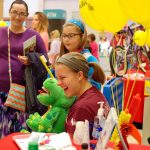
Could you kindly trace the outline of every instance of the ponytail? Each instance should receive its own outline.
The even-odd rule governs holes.
[[[102,84],[103,85],[104,84],[106,80],[106,76],[103,70],[98,64],[91,62],[90,64],[89,62],[89,67],[93,67],[94,69],[94,71],[92,75],[92,79],[93,79],[98,82]]]

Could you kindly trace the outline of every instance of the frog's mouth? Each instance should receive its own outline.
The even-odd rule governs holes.
[[[50,92],[45,88],[43,86],[41,90],[38,90],[39,94],[50,94]]]

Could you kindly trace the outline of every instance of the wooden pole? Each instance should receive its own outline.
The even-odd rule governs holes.
[[[0,0],[0,20],[4,19],[3,18],[3,9],[4,5],[3,7],[3,1],[5,0]]]

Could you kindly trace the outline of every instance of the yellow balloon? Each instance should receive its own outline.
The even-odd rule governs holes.
[[[92,16],[99,24],[103,26],[106,31],[113,32],[117,32],[121,30],[126,24],[128,19],[127,18],[122,11],[119,5],[118,0],[90,0],[89,3],[89,8],[88,6],[90,13],[91,11]]]
[[[82,18],[85,23],[90,27],[95,30],[99,31],[103,31],[103,29],[96,21],[96,19],[95,21],[91,14],[88,8],[88,0],[80,0],[79,3],[79,11]]]
[[[139,0],[141,1],[137,0],[139,1],[135,0],[119,0],[120,4],[120,5],[122,8],[124,12],[129,18],[130,19],[134,21],[139,23],[143,21],[149,20],[150,18],[150,0]]]
[[[135,32],[133,38],[133,39],[136,44],[140,46],[144,46],[146,43],[147,37],[147,33],[141,30],[139,30]]]
[[[149,47],[150,45],[150,30],[146,30],[145,32],[147,36],[146,41],[146,43]]]
[[[149,20],[141,22],[141,23],[146,29],[150,29],[150,18]]]
[[[5,21],[1,20],[0,23],[0,27],[8,26],[7,25],[7,23]]]

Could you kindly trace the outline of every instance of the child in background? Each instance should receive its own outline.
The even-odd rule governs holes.
[[[60,52],[60,45],[61,43],[60,38],[60,34],[59,30],[54,30],[50,32],[50,50],[48,54],[50,63],[53,64],[54,64],[56,58],[59,54]]]
[[[98,45],[95,40],[96,40],[96,36],[92,33],[88,35],[89,45],[90,43],[91,51],[92,55],[96,57],[98,61],[99,59],[99,49]]]

